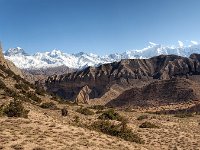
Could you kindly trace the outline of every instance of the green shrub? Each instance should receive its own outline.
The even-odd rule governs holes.
[[[40,97],[39,99],[39,97],[34,94],[36,93],[30,92],[29,92],[25,94],[28,98],[36,102],[41,103],[42,101]]]
[[[89,107],[92,109],[100,110],[104,110],[106,107],[102,105],[96,105]]]
[[[110,109],[104,112],[103,113],[103,114],[98,117],[98,119],[107,120],[116,120],[120,121],[123,120],[123,117],[118,113],[113,110],[115,109]]]
[[[4,78],[5,78],[4,74],[0,73],[0,76]]]
[[[24,90],[25,91],[29,90],[29,86],[27,84],[17,83],[19,84],[15,84],[15,88]]]
[[[41,88],[37,87],[35,91],[38,95],[40,95],[44,96],[46,92],[43,88]]]
[[[188,113],[184,112],[186,113],[179,113],[174,115],[174,117],[183,118],[193,117],[192,113]]]
[[[6,106],[3,110],[4,113],[9,117],[21,117],[28,118],[28,116],[29,110],[25,110],[23,106],[21,101],[17,100],[13,100],[15,101],[10,102],[10,104]]]
[[[5,89],[6,87],[5,83],[1,80],[0,81],[0,89]]]
[[[103,110],[98,110],[97,109],[96,114],[100,114],[104,112]]]
[[[55,103],[51,102],[44,102],[46,103],[42,103],[40,106],[41,108],[48,109],[57,109],[57,107]]]
[[[141,120],[148,119],[148,116],[146,115],[142,115],[138,117],[137,120]]]
[[[4,68],[6,69],[2,70],[7,74],[8,74],[9,77],[13,77],[14,74],[15,76],[14,72],[9,69]]]
[[[3,103],[0,107],[0,117],[4,115],[4,106]]]
[[[74,118],[73,123],[78,124],[80,123],[80,117],[76,115],[77,116],[72,117]]]
[[[160,128],[158,126],[152,123],[145,121],[147,122],[142,123],[139,127],[140,128]]]
[[[18,75],[14,74],[13,77],[18,83],[21,79],[22,79],[20,75]]]
[[[116,125],[111,123],[111,122],[103,120],[99,121],[97,121],[93,123],[90,127],[90,128],[100,132],[102,132],[109,135],[118,137],[124,139],[124,140],[138,143],[143,143],[142,139],[137,135],[133,133],[131,129],[128,128],[126,124],[118,124]]]
[[[5,90],[5,94],[8,96],[15,98],[17,98],[17,93],[14,91],[6,87]]]
[[[85,115],[94,115],[94,112],[92,111],[88,108],[84,108],[80,107],[82,108],[77,109],[77,113],[78,112]]]
[[[68,111],[66,107],[65,107],[61,109],[61,112],[62,116],[67,116],[68,115]]]
[[[21,78],[22,82],[33,89],[35,89],[35,85],[27,81],[23,78]]]
[[[0,64],[0,69],[3,71],[6,69],[5,66],[4,66]]]

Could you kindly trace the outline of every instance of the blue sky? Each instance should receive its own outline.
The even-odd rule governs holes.
[[[141,49],[148,45],[149,41],[161,44],[170,45],[175,44],[179,40],[183,41],[192,40],[200,41],[200,0],[0,0],[0,39],[2,42],[5,50],[9,48],[19,46],[23,48],[29,53],[33,53],[37,51],[44,51],[51,50],[55,48],[60,49],[68,53],[76,53],[81,51],[86,52],[93,52],[101,55],[118,52],[118,53],[132,49]]]

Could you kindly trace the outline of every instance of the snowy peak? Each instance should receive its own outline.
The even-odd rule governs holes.
[[[18,47],[14,48],[11,48],[7,50],[4,54],[5,56],[9,56],[22,55],[27,55],[27,53],[25,53],[25,52],[22,48]]]
[[[22,69],[33,69],[46,68],[62,66],[66,66],[70,68],[80,69],[89,66],[97,66],[101,64],[110,63],[115,61],[119,61],[122,59],[141,59],[148,58],[160,55],[170,55],[172,54],[181,56],[185,57],[189,57],[192,53],[200,53],[200,45],[199,43],[195,41],[191,41],[189,46],[185,46],[186,44],[181,41],[178,41],[178,45],[176,46],[166,46],[162,45],[151,42],[150,41],[148,46],[142,49],[130,50],[122,53],[108,54],[110,55],[101,56],[91,53],[87,54],[89,53],[80,52],[75,54],[71,54],[65,53],[60,50],[55,49],[51,51],[47,52],[39,52],[33,55],[28,55],[23,49],[19,47],[11,49],[10,49],[3,54],[5,54],[5,58],[10,60],[18,67]]]

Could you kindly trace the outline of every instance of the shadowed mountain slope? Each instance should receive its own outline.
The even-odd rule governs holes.
[[[107,103],[108,106],[120,107],[125,106],[143,106],[141,107],[148,106],[158,106],[163,105],[174,104],[192,101],[193,100],[199,100],[200,96],[200,85],[188,79],[180,78],[175,78],[177,79],[164,80],[156,81],[145,86],[141,88],[133,88],[129,90],[125,91],[119,96],[115,99]]]

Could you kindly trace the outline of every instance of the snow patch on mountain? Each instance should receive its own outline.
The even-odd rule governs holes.
[[[160,44],[152,43],[154,42],[149,42],[149,46],[145,48],[138,50],[131,50],[124,52],[120,54],[117,53],[103,56],[99,56],[95,54],[91,53],[89,54],[82,52],[75,54],[69,54],[55,49],[49,52],[44,52],[42,53],[38,52],[33,55],[28,55],[23,49],[19,47],[10,49],[5,52],[4,54],[6,59],[10,60],[11,61],[18,67],[22,69],[36,69],[43,68],[56,67],[64,65],[70,68],[74,68],[79,69],[84,68],[88,66],[96,66],[100,64],[110,63],[115,61],[119,61],[122,59],[142,59],[160,55],[162,54],[166,55],[173,54],[181,56],[187,57],[193,53],[200,53],[200,45],[199,43],[195,41],[191,41],[191,45],[187,46],[184,46],[184,42],[178,41],[179,46],[165,46]]]

